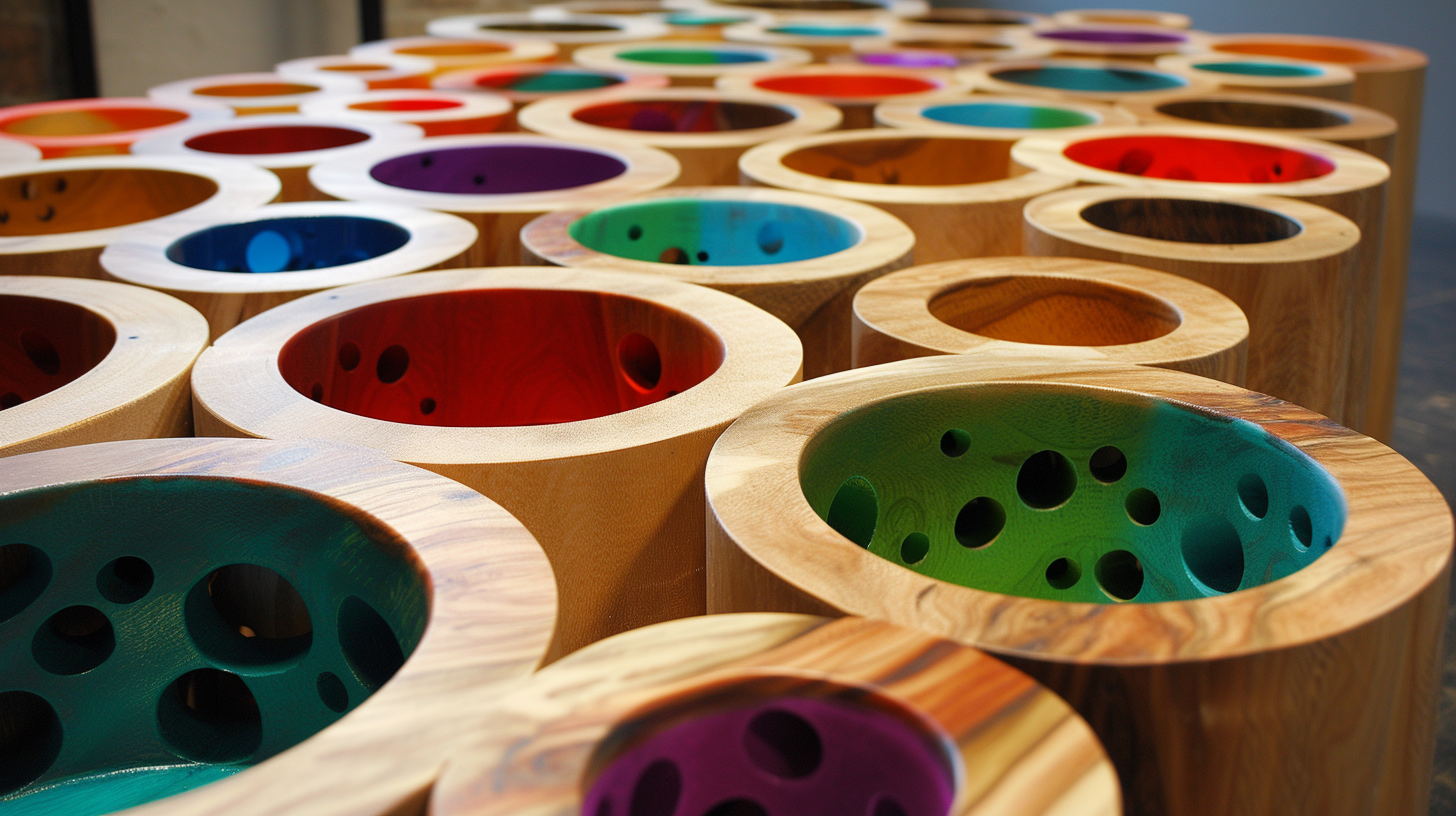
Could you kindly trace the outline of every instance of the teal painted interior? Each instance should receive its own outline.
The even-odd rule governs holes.
[[[980,102],[927,107],[921,111],[922,117],[949,124],[977,127],[1016,129],[1052,129],[1093,125],[1098,123],[1098,118],[1090,114],[1072,109],[1018,104]]]
[[[780,25],[769,29],[770,33],[800,36],[849,38],[850,37],[878,37],[885,36],[885,32],[878,28],[863,26],[839,26],[803,24],[801,25]]]
[[[568,70],[551,70],[538,73],[525,74],[503,86],[505,90],[527,93],[549,93],[591,90],[619,84],[623,81],[618,77],[609,75]]]
[[[597,252],[640,261],[717,266],[780,264],[822,257],[849,249],[862,240],[862,233],[854,223],[831,213],[800,206],[765,202],[671,198],[604,208],[590,213],[569,225],[568,232],[574,240]]]
[[[1228,74],[1282,78],[1313,77],[1322,75],[1324,71],[1318,67],[1258,62],[1244,62],[1218,62],[1196,63],[1192,67],[1200,70]]]
[[[376,523],[316,494],[257,483],[194,477],[122,479],[32,490],[0,498],[0,608],[9,613],[0,625],[0,751],[0,813],[92,816],[160,799],[231,775],[297,744],[352,710],[388,679],[418,643],[426,622],[428,592],[409,550]]]
[[[1306,455],[1251,423],[1147,397],[1070,386],[1001,384],[942,388],[874,403],[842,415],[812,439],[801,460],[800,484],[811,507],[842,535],[879,556],[920,573],[962,585],[1015,596],[1094,603],[1189,600],[1250,588],[1290,575],[1314,561],[1338,541],[1347,514],[1342,491],[1326,471]]]
[[[714,15],[689,12],[670,13],[666,19],[667,24],[675,26],[698,26],[729,25],[749,21],[754,18],[750,15]]]
[[[1122,93],[1163,90],[1183,87],[1188,83],[1183,78],[1170,74],[1152,71],[1062,66],[1044,66],[994,71],[991,75],[996,79],[1012,83],[1070,91]]]
[[[684,65],[718,65],[755,63],[768,61],[768,57],[762,53],[711,48],[693,49],[641,49],[617,52],[617,57],[623,60],[655,64]]]

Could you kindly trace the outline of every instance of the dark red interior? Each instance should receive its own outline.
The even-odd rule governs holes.
[[[356,103],[348,106],[352,109],[370,111],[401,112],[440,110],[461,107],[462,103],[458,101],[447,99],[415,98],[411,99],[396,99]]]
[[[838,74],[816,74],[810,75],[769,77],[755,81],[753,85],[765,91],[827,97],[873,97],[920,93],[934,90],[940,87],[933,82],[923,79],[889,75]]]
[[[547,290],[483,289],[424,295],[362,307],[312,325],[291,338],[280,353],[279,366],[284,379],[298,392],[333,408],[381,420],[417,425],[480,427],[537,425],[577,421],[608,415],[653,403],[691,388],[710,376],[723,361],[724,348],[714,332],[690,316],[641,299],[594,292]]]
[[[96,366],[111,351],[117,335],[112,324],[100,316],[80,306],[62,301],[14,295],[0,296],[0,411],[25,402],[68,384]]]
[[[704,100],[683,100],[660,99],[656,100],[627,101],[592,105],[574,111],[573,118],[590,125],[615,129],[650,132],[718,132],[773,127],[791,122],[796,117],[789,109],[775,105]]]
[[[1300,181],[1324,176],[1334,171],[1334,163],[1317,155],[1258,143],[1178,136],[1124,136],[1075,142],[1063,151],[1066,157],[1081,164],[1108,171],[1161,179],[1224,183],[1278,183]]]
[[[369,140],[368,133],[345,127],[302,125],[271,125],[266,127],[228,129],[202,134],[187,140],[185,144],[192,149],[205,152],[235,155],[258,155],[306,152],[341,147]]]

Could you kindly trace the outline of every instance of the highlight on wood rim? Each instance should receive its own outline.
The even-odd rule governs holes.
[[[1272,91],[1350,101],[1355,74],[1349,67],[1333,63],[1313,63],[1309,61],[1257,55],[1207,53],[1190,55],[1164,55],[1154,62],[1158,68],[1206,78],[1216,83],[1220,90]]]
[[[663,74],[633,73],[601,71],[569,64],[541,63],[455,70],[436,76],[431,87],[438,90],[474,93],[484,91],[506,97],[518,107],[527,103],[563,94],[610,89],[644,89],[666,88],[670,83],[670,78]]]
[[[263,113],[293,113],[303,102],[331,93],[349,93],[367,90],[367,84],[355,77],[341,76],[321,77],[304,82],[291,80],[270,72],[226,74],[180,80],[155,86],[148,90],[148,97],[159,102],[187,107],[198,99],[226,104],[240,115]]]
[[[363,59],[350,55],[334,55],[298,58],[279,63],[273,69],[282,77],[307,81],[317,78],[338,75],[351,76],[364,81],[369,89],[410,88],[429,88],[429,78],[434,70],[434,62],[421,57],[395,54]]]
[[[1153,96],[1174,92],[1211,91],[1217,87],[1213,81],[1156,68],[1152,64],[1123,60],[1097,59],[1048,58],[1010,62],[995,62],[961,69],[963,81],[982,93],[1028,95],[1110,102],[1141,95]]]
[[[350,48],[348,54],[356,59],[367,60],[384,56],[398,55],[416,57],[429,60],[434,74],[460,69],[533,62],[549,62],[557,56],[558,48],[553,42],[536,39],[522,39],[495,41],[468,39],[456,39],[428,36],[391,38],[358,44]]]
[[[561,49],[560,57],[570,57],[570,52],[583,45],[607,42],[649,40],[664,36],[668,32],[663,22],[640,16],[627,16],[563,13],[539,9],[532,11],[465,15],[437,18],[426,24],[427,33],[435,37],[486,40],[541,39],[553,42]]]
[[[145,98],[97,98],[43,102],[0,108],[0,137],[29,144],[41,152],[36,159],[111,153],[128,153],[131,143],[176,126],[231,118],[234,114],[231,108],[219,102],[194,100],[184,107],[159,103]]]
[[[402,122],[420,127],[425,137],[495,132],[504,125],[513,109],[513,103],[502,95],[485,92],[468,92],[405,89],[368,91],[356,94],[339,94],[304,103],[299,112],[306,117],[329,119],[341,122]]]

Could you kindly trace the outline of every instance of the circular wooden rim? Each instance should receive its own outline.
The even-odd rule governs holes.
[[[469,93],[487,93],[504,97],[517,105],[568,95],[598,94],[611,90],[639,89],[644,90],[669,87],[670,79],[666,74],[640,72],[634,73],[603,71],[581,67],[568,63],[531,63],[505,66],[456,70],[438,75],[432,82],[433,89]],[[477,83],[480,79],[496,75],[523,75],[547,73],[555,71],[566,71],[607,76],[618,80],[618,84],[588,91],[519,91],[501,88],[486,90]]]
[[[418,78],[423,81],[434,71],[434,63],[430,60],[420,57],[390,53],[371,59],[361,59],[352,55],[334,55],[307,57],[289,60],[275,64],[274,71],[280,76],[308,82],[320,77],[327,77],[342,74],[363,80],[366,84]],[[350,64],[380,64],[386,66],[382,69],[363,71],[331,71],[328,66]]]
[[[716,13],[751,13],[768,16],[775,21],[791,21],[804,22],[821,20],[831,22],[862,20],[867,18],[888,19],[928,13],[932,7],[927,0],[872,0],[880,8],[845,10],[824,10],[808,8],[798,8],[784,10],[715,2],[711,0],[666,0],[667,5],[683,10]]]
[[[670,184],[679,175],[680,165],[672,155],[652,147],[627,143],[600,144],[562,140],[528,134],[487,134],[452,137],[434,137],[414,143],[388,145],[313,166],[309,171],[309,182],[323,193],[342,200],[398,204],[456,213],[543,212],[576,205],[605,197],[617,197],[653,190]],[[382,184],[370,175],[371,168],[382,161],[409,154],[461,147],[523,145],[562,148],[594,152],[612,157],[624,163],[628,169],[616,177],[588,185],[529,193],[471,195],[421,191]]]
[[[184,107],[139,97],[135,98],[112,98],[72,99],[11,106],[0,109],[0,137],[32,145],[42,151],[55,151],[60,156],[66,151],[93,147],[122,146],[177,127],[228,119],[235,115],[232,108],[219,102],[196,99]],[[29,117],[51,114],[116,109],[135,109],[139,108],[180,113],[186,117],[177,122],[155,127],[99,133],[66,135],[18,134],[4,129],[8,124]]]
[[[30,143],[0,135],[0,168],[13,164],[25,164],[42,160],[41,150]]]
[[[208,217],[264,205],[274,200],[281,190],[281,180],[271,172],[248,163],[219,158],[180,156],[155,157],[124,155],[51,159],[29,164],[6,165],[0,168],[0,179],[28,174],[116,168],[132,170],[141,169],[183,173],[204,177],[217,185],[217,192],[199,204],[159,218],[108,228],[44,235],[0,237],[0,255],[48,253],[102,247],[117,240],[122,232],[138,224],[164,222],[185,217]]]
[[[550,566],[529,532],[494,502],[443,477],[356,450],[323,444],[229,439],[180,439],[115,442],[37,453],[0,472],[0,495],[70,483],[144,476],[236,479],[313,493],[380,524],[408,543],[428,591],[430,616],[420,641],[396,675],[346,717],[284,752],[233,777],[127,811],[136,814],[195,813],[204,810],[265,814],[297,808],[313,813],[345,814],[392,805],[430,784],[449,750],[461,741],[460,710],[472,700],[488,699],[501,683],[527,675],[543,658],[555,616],[556,590]],[[400,741],[412,743],[410,751],[400,751]]]
[[[624,74],[637,74],[644,73],[686,78],[711,78],[772,71],[812,63],[813,55],[801,49],[793,48],[695,41],[656,41],[604,44],[584,47],[574,52],[571,59],[577,64],[596,71]],[[764,61],[721,64],[665,64],[634,61],[618,57],[618,53],[637,50],[680,51],[726,51],[754,54],[763,57]]]
[[[1101,59],[1050,58],[1018,61],[998,61],[961,69],[963,82],[981,92],[1004,95],[1033,96],[1113,102],[1144,96],[1153,97],[1176,93],[1214,91],[1218,86],[1211,81],[1187,74],[1162,70],[1149,63]],[[1159,74],[1173,77],[1184,83],[1181,87],[1141,91],[1076,91],[1014,83],[997,79],[995,74],[1009,70],[1034,69],[1045,67],[1091,68]]]
[[[452,16],[431,20],[426,27],[428,34],[435,37],[471,40],[546,40],[562,45],[579,45],[625,41],[657,39],[668,34],[667,26],[659,21],[638,16],[620,16],[565,13],[547,9],[542,11],[494,13]],[[615,30],[574,32],[487,30],[482,26],[499,24],[546,23],[552,22],[573,23],[608,26]]]
[[[483,92],[462,92],[422,89],[369,90],[355,94],[337,94],[306,102],[299,108],[302,116],[341,122],[401,122],[416,125],[462,121],[507,115],[513,108],[512,101],[499,94]],[[364,110],[351,107],[358,104],[398,101],[406,100],[442,100],[456,103],[455,107],[430,110]]]
[[[1053,42],[1055,52],[1071,55],[1083,55],[1108,58],[1157,56],[1203,50],[1209,33],[1185,28],[1175,28],[1154,24],[1141,25],[1131,24],[1088,24],[1066,25],[1054,21],[1053,25],[1033,28],[1032,36],[1041,40]],[[1069,31],[1111,31],[1174,36],[1182,39],[1175,42],[1147,42],[1143,43],[1094,41],[1090,40],[1066,40],[1048,36],[1053,33]]]
[[[1181,13],[1136,9],[1076,9],[1057,12],[1052,15],[1052,20],[1056,25],[1066,27],[1076,27],[1099,24],[1109,24],[1106,18],[1121,17],[1144,20],[1146,25],[1177,29],[1188,29],[1192,26],[1191,16]]]
[[[1295,197],[1330,195],[1371,188],[1385,183],[1390,178],[1390,167],[1381,160],[1360,151],[1318,140],[1245,129],[1209,126],[1148,125],[1131,127],[1107,127],[1093,136],[1060,137],[1050,134],[1032,136],[1017,142],[1012,149],[1012,160],[1025,167],[1090,183],[1140,187],[1152,189],[1197,191],[1221,195],[1261,195]],[[1073,161],[1062,152],[1076,142],[1091,139],[1148,136],[1170,136],[1261,144],[1315,155],[1332,163],[1335,169],[1326,175],[1297,181],[1277,183],[1239,183],[1205,182],[1151,178],[1098,169]]]
[[[957,354],[1005,351],[1080,359],[1103,359],[1122,363],[1150,365],[1205,358],[1245,344],[1249,331],[1246,316],[1233,301],[1212,288],[1175,275],[1126,264],[1060,257],[992,257],[949,261],[902,269],[868,283],[855,295],[853,309],[858,320],[877,333],[944,354]],[[1146,341],[1117,345],[1089,346],[1053,346],[996,339],[954,327],[931,314],[930,305],[936,298],[961,290],[981,280],[1019,277],[1090,282],[1112,289],[1156,298],[1177,313],[1180,322],[1170,333]]]
[[[910,101],[894,100],[881,103],[875,109],[876,122],[881,126],[905,129],[939,129],[969,136],[999,140],[1016,140],[1028,136],[1053,132],[1060,134],[1091,134],[1107,125],[1137,125],[1137,118],[1130,113],[1116,106],[1086,101],[1066,101],[1030,96],[1010,96],[977,94],[929,101]],[[976,103],[1009,105],[1074,111],[1094,117],[1096,121],[1089,125],[1060,128],[1003,128],[954,124],[929,118],[924,115],[926,108]]]
[[[132,152],[138,155],[154,156],[161,160],[174,156],[219,159],[244,162],[271,169],[308,167],[326,161],[348,157],[369,151],[379,146],[418,142],[425,134],[420,127],[405,122],[391,121],[345,121],[327,118],[309,118],[296,113],[246,116],[221,122],[212,122],[175,128],[132,144]],[[203,135],[267,128],[271,127],[310,127],[358,131],[368,136],[364,141],[338,147],[283,153],[238,154],[204,151],[190,147],[186,142]]]
[[[494,43],[503,47],[501,52],[469,55],[442,55],[428,56],[400,54],[403,49],[459,44],[466,45],[476,44],[480,40],[472,38],[444,38],[429,36],[417,36],[386,39],[352,46],[347,53],[355,59],[368,60],[396,55],[416,57],[430,61],[433,73],[463,68],[480,67],[553,60],[560,50],[555,43],[538,39],[503,40]]]
[[[387,204],[330,201],[273,204],[222,217],[186,219],[129,230],[103,250],[99,263],[108,274],[129,284],[176,291],[224,293],[306,292],[425,270],[462,254],[477,240],[478,230],[467,220],[441,212]],[[380,220],[406,230],[410,236],[399,249],[362,261],[326,268],[261,274],[222,272],[193,268],[168,259],[167,250],[173,243],[197,232],[215,227],[284,218],[342,216]]]
[[[1105,816],[1123,812],[1116,772],[1090,727],[1059,697],[1019,671],[979,651],[916,630],[872,620],[769,613],[739,613],[681,619],[626,632],[567,656],[535,675],[531,683],[492,706],[475,739],[463,749],[442,774],[434,799],[437,814],[500,813],[488,800],[507,789],[525,794],[541,813],[579,812],[592,750],[565,751],[567,758],[548,760],[545,755],[559,753],[562,738],[582,747],[596,746],[626,722],[685,697],[729,684],[774,678],[791,678],[868,690],[919,715],[928,730],[944,735],[945,751],[957,758],[956,798],[948,813],[958,816],[993,813],[1038,816],[1061,811],[1048,798],[1063,804],[1075,797],[1077,814]],[[1023,735],[1022,751],[999,752],[968,734],[1003,718],[965,715],[975,691],[946,693],[958,683],[985,693],[1016,691],[1020,702],[1003,709],[1006,719],[1052,718],[1035,730],[1060,735],[1049,740],[1081,742],[1081,749],[1065,753],[1047,744],[1042,762],[1025,755],[1031,736]],[[1050,762],[1066,792],[1065,797],[1044,796],[1049,779],[1038,774],[984,773],[987,761],[1003,765]],[[511,785],[491,785],[506,761],[516,773]],[[964,768],[979,768],[980,791],[971,791]],[[1013,795],[1009,789],[1038,786],[1040,796]],[[1080,773],[1066,775],[1067,766],[1081,766]]]
[[[55,438],[71,427],[132,404],[184,377],[208,342],[208,326],[201,314],[183,302],[162,293],[118,283],[78,278],[39,276],[0,276],[0,296],[22,296],[74,304],[98,316],[115,328],[116,338],[113,347],[99,363],[76,379],[52,391],[0,412],[0,457],[51,447]],[[5,467],[0,472],[14,474],[19,468]]]
[[[851,43],[851,50],[858,53],[892,50],[934,51],[961,55],[965,62],[986,60],[995,61],[1019,60],[1049,57],[1055,49],[1050,42],[1038,40],[1019,30],[1009,31],[996,30],[988,32],[983,28],[966,29],[958,27],[940,27],[920,25],[908,25],[902,22],[893,26],[887,40],[856,40]]]
[[[1284,42],[1297,45],[1328,46],[1338,48],[1352,48],[1366,51],[1376,58],[1365,61],[1341,63],[1357,74],[1364,73],[1406,71],[1427,67],[1429,60],[1427,55],[1417,49],[1376,41],[1315,35],[1242,33],[1238,34],[1211,35],[1205,44],[1209,52],[1220,52],[1220,46],[1238,43],[1263,42]],[[1238,52],[1244,57],[1259,56]]]
[[[356,77],[342,76],[315,77],[303,83],[269,72],[216,75],[175,81],[152,87],[148,92],[148,97],[158,102],[185,107],[193,107],[198,101],[220,102],[236,110],[298,106],[306,101],[330,93],[347,93],[367,90],[366,82]],[[318,88],[310,92],[272,96],[221,97],[198,93],[199,89],[217,86],[248,85],[254,84],[312,85]]]
[[[1302,408],[1211,379],[1169,370],[1095,362],[1051,362],[1035,357],[953,355],[914,359],[820,378],[789,388],[746,413],[720,438],[706,466],[709,505],[739,550],[782,580],[846,612],[908,624],[932,618],[945,636],[996,652],[1035,660],[1098,665],[1143,665],[1214,660],[1316,642],[1363,625],[1403,605],[1444,574],[1451,557],[1452,522],[1441,495],[1410,463],[1388,448]],[[1244,590],[1191,601],[1113,604],[1067,603],[1009,596],[946,583],[891,563],[844,539],[812,510],[798,485],[800,461],[810,440],[844,412],[905,393],[983,384],[1020,385],[1049,383],[1144,395],[1195,406],[1217,407],[1217,413],[1247,419],[1312,458],[1340,484],[1349,511],[1341,539],[1315,562],[1284,578]]]
[[[1223,53],[1209,53],[1194,55],[1180,54],[1159,56],[1154,63],[1157,68],[1206,79],[1222,87],[1237,85],[1241,88],[1266,87],[1271,89],[1310,88],[1350,85],[1355,81],[1355,73],[1346,66],[1330,63],[1320,63],[1266,56]],[[1277,77],[1223,73],[1198,69],[1197,65],[1209,63],[1241,63],[1251,62],[1318,70],[1317,74],[1310,76],[1287,76]]]
[[[956,185],[922,185],[874,184],[823,178],[788,168],[781,162],[785,156],[798,150],[843,142],[879,140],[942,139],[980,140],[975,136],[963,135],[943,129],[894,129],[884,128],[841,131],[794,139],[783,139],[757,146],[744,153],[739,162],[740,171],[749,181],[767,186],[875,203],[903,204],[962,204],[1024,199],[1067,187],[1075,182],[1071,179],[1038,172],[1031,172],[995,181]]]
[[[968,91],[949,69],[914,69],[848,64],[829,65],[808,65],[780,70],[766,70],[753,73],[722,75],[716,81],[716,87],[722,91],[734,93],[777,93],[796,98],[811,98],[838,105],[874,105],[888,99],[906,103],[951,97],[957,98]],[[790,77],[821,76],[819,75],[883,77],[924,81],[937,86],[928,90],[914,93],[885,95],[835,96],[772,91],[758,87],[756,83],[762,80]]]
[[[521,128],[563,139],[646,145],[662,149],[704,149],[748,146],[822,132],[837,127],[843,119],[839,109],[817,99],[779,94],[730,92],[706,88],[666,88],[659,90],[608,90],[588,95],[563,96],[534,102],[521,109],[517,116]],[[673,100],[740,103],[773,107],[789,111],[794,118],[780,125],[740,130],[698,133],[675,133],[648,131],[625,131],[588,124],[574,118],[573,113],[584,108],[622,102],[650,102],[659,100]]]
[[[580,244],[567,232],[571,224],[593,211],[580,209],[551,212],[530,222],[521,231],[521,242],[529,252],[557,266],[664,276],[706,286],[724,286],[821,280],[856,276],[899,260],[913,249],[916,237],[907,225],[883,210],[853,201],[771,188],[703,186],[671,188],[607,203],[599,209],[662,199],[685,198],[704,200],[760,202],[798,206],[829,213],[851,222],[861,231],[861,238],[854,246],[836,253],[791,263],[727,266],[689,265],[640,261],[602,253]]]
[[[1385,113],[1360,105],[1301,95],[1244,91],[1217,91],[1209,93],[1176,94],[1154,99],[1126,100],[1118,103],[1118,108],[1132,115],[1139,123],[1155,126],[1191,124],[1201,127],[1230,128],[1332,142],[1375,139],[1393,136],[1399,127],[1397,121]],[[1271,128],[1201,123],[1162,112],[1159,108],[1167,104],[1186,101],[1237,102],[1318,110],[1346,118],[1346,124],[1320,128]]]
[[[965,28],[974,27],[989,31],[1004,30],[1027,31],[1033,27],[1049,25],[1052,19],[1050,15],[1017,9],[958,7],[941,6],[932,8],[922,14],[906,15],[903,21],[906,25],[925,26],[931,29],[958,27]],[[928,21],[924,18],[946,18],[942,21]],[[988,19],[998,19],[1003,22],[984,22]]]
[[[812,50],[816,48],[851,48],[858,42],[874,43],[882,47],[888,45],[892,30],[891,25],[886,21],[876,21],[856,24],[879,30],[877,34],[851,37],[821,36],[775,33],[771,29],[796,22],[802,24],[814,24],[820,20],[795,20],[789,21],[776,19],[766,23],[756,22],[739,23],[725,27],[722,31],[723,38],[729,41],[772,46],[799,47]],[[826,19],[822,23],[829,24],[832,20]]]
[[[796,379],[802,353],[797,335],[774,317],[734,296],[662,277],[548,267],[499,267],[406,275],[319,293],[286,303],[241,324],[215,342],[198,361],[193,373],[194,403],[242,433],[269,438],[317,438],[371,447],[394,459],[423,465],[484,464],[580,457],[677,438],[729,423],[751,406]],[[527,289],[604,292],[643,300],[696,319],[716,334],[724,349],[723,363],[704,381],[668,399],[623,412],[575,422],[519,427],[435,427],[389,422],[352,414],[317,403],[290,387],[279,372],[278,357],[283,344],[308,326],[359,307],[420,295],[483,289]]]

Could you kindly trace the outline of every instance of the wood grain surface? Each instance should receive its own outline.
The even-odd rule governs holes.
[[[367,84],[359,79],[346,76],[317,77],[306,82],[294,81],[271,72],[256,72],[207,76],[187,79],[161,84],[148,90],[148,97],[159,102],[186,107],[198,100],[208,103],[220,102],[233,108],[237,115],[295,113],[304,102],[332,93],[352,93],[367,90]]]
[[[961,96],[965,89],[951,71],[940,69],[915,69],[865,65],[814,65],[791,68],[777,68],[720,77],[715,85],[724,91],[780,93],[821,100],[839,107],[843,118],[840,128],[845,130],[875,127],[874,106],[888,100],[911,102]]]
[[[559,51],[555,43],[539,39],[498,40],[453,39],[427,36],[392,38],[363,43],[349,48],[350,57],[365,59],[396,54],[431,60],[435,75],[454,70],[497,65],[552,61]]]

